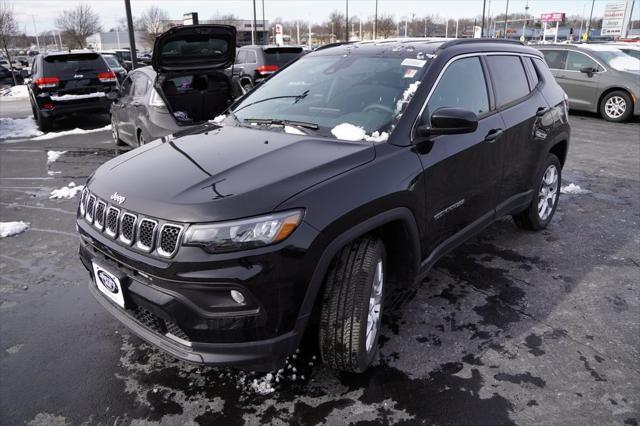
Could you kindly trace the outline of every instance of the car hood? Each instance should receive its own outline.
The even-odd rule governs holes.
[[[376,154],[371,142],[352,142],[239,127],[205,127],[189,134],[164,142],[158,140],[108,161],[98,169],[88,183],[89,190],[107,202],[116,191],[125,200],[118,207],[153,217],[180,222],[209,222],[247,217],[271,212],[286,199],[314,185],[372,160]]]

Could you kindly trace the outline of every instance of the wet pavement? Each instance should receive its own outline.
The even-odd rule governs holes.
[[[388,295],[379,355],[374,366],[363,375],[340,374],[321,366],[313,338],[308,338],[283,371],[268,375],[202,367],[179,362],[135,338],[99,306],[88,292],[88,275],[77,259],[78,239],[73,228],[77,200],[49,200],[49,192],[73,181],[80,185],[98,165],[118,154],[107,131],[44,140],[9,143],[0,141],[0,214],[2,221],[23,220],[32,225],[24,234],[0,239],[0,424],[242,424],[560,424],[637,425],[640,420],[640,199],[640,123],[612,124],[591,115],[572,115],[573,139],[563,180],[591,191],[583,195],[562,194],[559,208],[549,229],[541,233],[522,232],[508,219],[501,220],[440,261],[420,285],[392,289]],[[68,151],[53,163],[47,164],[47,150]]]

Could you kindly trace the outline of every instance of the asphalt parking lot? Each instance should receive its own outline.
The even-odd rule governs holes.
[[[87,288],[88,275],[77,258],[78,239],[73,226],[78,199],[49,199],[50,192],[73,182],[81,184],[98,165],[119,154],[106,131],[71,135],[42,140],[0,140],[0,215],[3,221],[29,221],[27,232],[0,240],[0,424],[8,424],[262,424],[558,424],[637,425],[640,420],[640,123],[613,124],[592,115],[572,115],[573,136],[562,185],[575,184],[589,192],[563,195],[550,229],[540,233],[521,232],[510,219],[501,220],[439,262],[420,286],[393,290],[388,297],[378,361],[363,375],[339,374],[319,365],[313,342],[306,342],[269,392],[264,392],[265,375],[199,367],[174,360],[133,336],[94,301]],[[74,128],[77,122],[98,128],[108,124],[107,117],[82,117],[64,122],[56,131]],[[11,117],[27,117],[29,109],[12,102]],[[48,150],[67,151],[48,165]]]

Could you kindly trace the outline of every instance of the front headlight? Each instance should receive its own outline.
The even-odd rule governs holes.
[[[303,210],[296,210],[264,216],[229,222],[211,224],[193,225],[186,232],[183,244],[201,246],[211,252],[226,252],[260,247],[279,242],[287,238],[298,226],[303,216]]]

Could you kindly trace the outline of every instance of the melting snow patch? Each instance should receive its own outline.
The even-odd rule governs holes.
[[[68,151],[48,151],[47,154],[47,163],[50,164],[56,161],[61,155],[66,153]]]
[[[91,129],[82,129],[78,128],[70,130],[58,132],[52,132],[44,134],[40,133],[42,135],[31,139],[34,140],[42,140],[55,138],[63,136],[78,134],[84,134],[105,131],[111,130],[111,124],[101,128]]]
[[[404,105],[409,103],[416,92],[421,82],[417,81],[410,84],[408,88],[404,92],[401,99],[397,101],[396,110],[396,115],[402,111]]]
[[[305,133],[298,129],[292,126],[289,126],[285,125],[284,128],[284,132],[290,134],[301,135],[305,135]]]
[[[371,142],[384,142],[388,140],[389,134],[386,132],[379,133],[377,131],[373,133],[370,136],[368,135],[365,136],[365,140]]]
[[[361,128],[348,123],[342,123],[333,128],[331,132],[336,138],[344,140],[353,141],[357,141],[365,139],[366,134],[365,130]]]
[[[16,221],[12,222],[0,222],[0,238],[3,238],[21,233],[28,229],[29,224],[21,221]]]
[[[273,381],[274,375],[271,373],[269,373],[260,379],[253,379],[250,386],[253,391],[259,394],[263,395],[271,393],[275,391],[273,385]]]
[[[60,96],[56,96],[56,95],[51,96],[51,100],[56,101],[76,100],[83,99],[91,98],[104,97],[106,93],[102,92],[95,92],[93,93],[76,95],[70,94]]]
[[[564,194],[573,194],[578,195],[591,193],[591,191],[584,189],[583,189],[579,186],[572,183],[569,184],[569,185],[561,187],[560,192]]]
[[[16,86],[10,87],[0,90],[0,97],[4,97],[7,100],[16,100],[26,98],[30,95],[28,93],[28,89],[26,85],[18,85]]]
[[[66,186],[59,189],[53,190],[50,194],[50,199],[69,199],[74,198],[77,193],[81,191],[85,187],[82,185],[77,186],[73,181]]]
[[[210,121],[213,122],[215,124],[222,124],[226,117],[226,115],[222,114],[224,115],[219,115],[215,117]]]
[[[37,123],[30,117],[26,118],[0,118],[0,139],[11,138],[25,138],[43,135],[43,134],[37,127]]]

